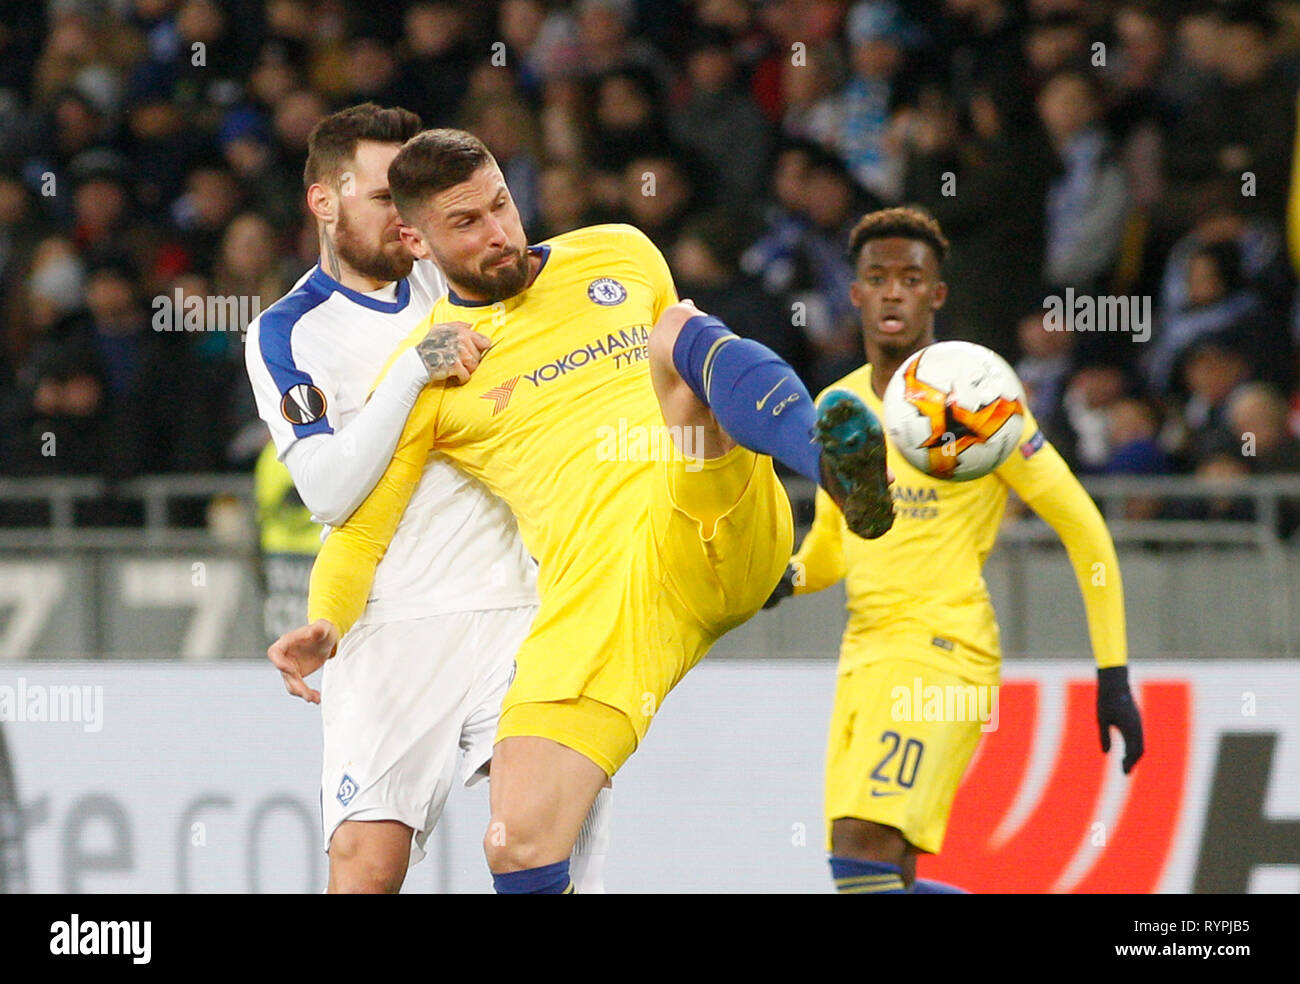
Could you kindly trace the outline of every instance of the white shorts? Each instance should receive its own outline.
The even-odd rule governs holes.
[[[396,820],[415,830],[408,864],[418,863],[455,780],[471,785],[484,775],[492,753],[502,698],[513,676],[515,654],[530,629],[537,608],[527,607],[465,612],[356,627],[342,639],[337,654],[325,664],[321,700],[324,743],[321,800],[325,851],[339,825],[347,820]]]

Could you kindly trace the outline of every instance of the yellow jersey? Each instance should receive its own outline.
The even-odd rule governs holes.
[[[908,464],[891,441],[887,445],[887,461],[894,474],[895,524],[886,535],[870,541],[848,533],[841,511],[824,491],[817,492],[815,522],[794,558],[796,594],[821,590],[846,577],[848,618],[840,655],[841,672],[893,657],[907,657],[983,685],[998,683],[1000,658],[998,628],[982,570],[996,537],[1010,489],[1014,491],[1061,536],[1082,592],[1093,651],[1098,667],[1124,665],[1127,658],[1122,580],[1113,541],[1093,501],[1027,411],[1020,444],[1000,467],[980,479],[962,482],[932,478]],[[857,394],[882,421],[884,408],[871,386],[872,368],[868,363],[833,386]]]
[[[502,499],[515,514],[525,546],[539,563],[538,590],[549,610],[580,606],[585,595],[617,574],[623,527],[645,515],[657,466],[649,454],[619,454],[620,442],[657,440],[664,423],[649,374],[648,334],[663,310],[677,300],[668,266],[656,247],[638,230],[628,225],[602,225],[575,230],[531,248],[543,261],[532,283],[518,295],[495,304],[466,302],[452,294],[442,299],[393,357],[422,339],[433,322],[466,321],[493,343],[467,383],[443,382],[425,388],[410,413],[391,462],[372,494],[325,542],[312,575],[309,618],[329,618],[344,634],[363,611],[375,570],[432,451],[440,451]]]

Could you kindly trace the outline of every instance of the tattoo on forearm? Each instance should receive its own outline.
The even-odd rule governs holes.
[[[443,378],[459,358],[459,340],[456,328],[433,328],[427,336],[416,345],[416,349],[433,379]]]

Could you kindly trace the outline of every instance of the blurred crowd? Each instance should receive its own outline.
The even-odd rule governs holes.
[[[241,326],[201,303],[183,320],[184,299],[242,298],[246,315],[271,305],[316,259],[315,230],[302,201],[306,136],[325,113],[366,99],[416,110],[428,126],[460,125],[477,133],[498,158],[534,242],[590,222],[627,221],[643,229],[668,256],[681,293],[787,357],[816,391],[863,361],[846,233],[866,210],[905,202],[930,210],[952,242],[939,335],[989,344],[1016,365],[1046,432],[1080,473],[1227,475],[1300,471],[1296,280],[1285,246],[1300,64],[1300,13],[1294,3],[1136,0],[509,0],[476,3],[312,0],[0,0],[0,474],[106,476],[247,470],[265,441],[243,372]],[[1078,319],[1074,299],[1110,297],[1110,325]],[[1051,297],[1065,304],[1064,319],[1049,315]]]

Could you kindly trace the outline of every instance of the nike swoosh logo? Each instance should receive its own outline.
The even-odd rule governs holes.
[[[781,379],[761,400],[756,402],[756,410],[761,411],[768,399],[783,383],[789,379],[789,375]]]
[[[880,797],[900,795],[902,791],[881,791],[876,789],[872,789],[871,792],[872,797]]]

